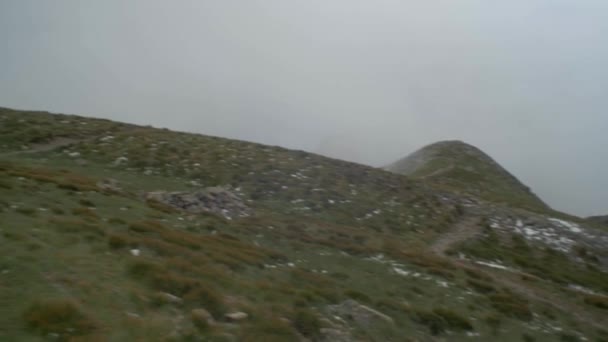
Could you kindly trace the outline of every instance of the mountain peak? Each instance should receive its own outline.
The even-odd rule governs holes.
[[[389,165],[385,169],[392,172],[407,175],[413,178],[423,179],[435,184],[467,193],[490,200],[507,203],[513,206],[544,210],[548,209],[547,205],[531,192],[529,188],[487,154],[475,146],[459,140],[447,140],[430,144],[403,158]]]

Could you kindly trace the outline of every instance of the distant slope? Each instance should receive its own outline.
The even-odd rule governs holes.
[[[594,222],[599,223],[606,225],[608,225],[608,215],[604,215],[606,216],[592,216],[587,218],[587,220]]]
[[[428,181],[492,201],[505,203],[511,205],[530,209],[543,210],[548,209],[547,205],[543,202],[515,177],[481,150],[473,146],[460,141],[442,141],[427,146],[404,158],[386,167],[389,171]]]

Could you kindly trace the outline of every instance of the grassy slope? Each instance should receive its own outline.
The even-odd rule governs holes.
[[[226,340],[227,334],[238,339],[254,341],[297,340],[299,333],[317,332],[316,323],[301,319],[310,313],[323,326],[329,326],[327,307],[351,297],[391,316],[397,323],[359,327],[351,322],[352,334],[364,340],[430,339],[433,334],[449,335],[451,340],[465,340],[469,323],[475,333],[505,340],[520,339],[524,334],[548,341],[560,336],[559,331],[534,331],[531,324],[561,326],[566,332],[581,331],[590,337],[601,333],[569,318],[568,314],[542,302],[529,302],[501,288],[501,284],[491,284],[492,290],[471,288],[471,281],[486,280],[483,272],[475,272],[428,253],[425,247],[459,218],[462,209],[440,200],[437,194],[422,184],[381,170],[275,147],[68,116],[1,110],[0,118],[0,214],[0,340],[37,340],[54,332],[62,339],[103,340],[196,340],[202,336],[214,340]],[[145,203],[140,197],[141,191],[193,189],[192,181],[206,185],[230,185],[241,190],[256,214],[252,217],[229,221],[213,215],[190,216]],[[189,311],[203,306],[219,320],[225,312],[242,310],[251,317],[237,326],[221,323],[212,327],[196,327]],[[79,139],[78,144],[49,151],[17,154],[12,152],[55,141],[57,137]],[[97,180],[115,178],[124,190],[119,193],[98,190]],[[539,314],[532,320],[509,310],[513,305]],[[183,298],[183,304],[166,303],[159,292],[167,292]],[[67,323],[59,328],[52,318],[62,313]],[[127,156],[128,162],[114,166],[115,159]],[[409,276],[399,275],[395,269],[410,271]],[[140,257],[129,253],[134,248],[141,250]],[[111,134],[114,139],[99,140]],[[74,158],[66,152],[79,152]],[[372,259],[382,253],[385,259]]]

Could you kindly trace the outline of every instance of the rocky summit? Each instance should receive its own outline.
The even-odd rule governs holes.
[[[279,147],[71,115],[0,109],[0,341],[555,341],[608,341],[608,229],[604,224],[555,211],[488,155],[467,143],[449,141],[433,144],[383,169],[379,169]]]

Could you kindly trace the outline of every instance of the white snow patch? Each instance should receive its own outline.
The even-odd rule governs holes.
[[[575,233],[579,233],[583,232],[583,231],[578,224],[555,218],[549,218],[550,221],[557,223],[563,227],[568,228],[571,232]]]

